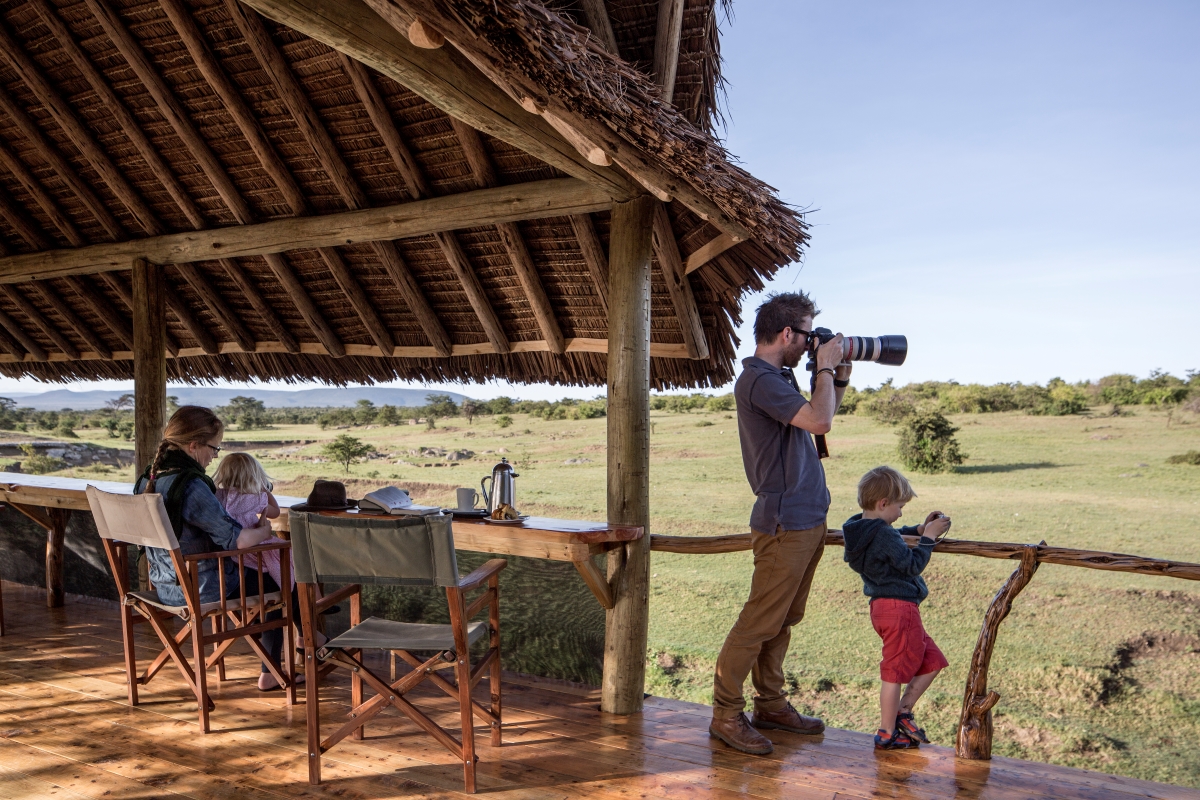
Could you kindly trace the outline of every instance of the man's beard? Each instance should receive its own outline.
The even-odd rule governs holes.
[[[783,350],[783,365],[789,368],[793,368],[797,367],[801,359],[806,354],[806,348],[804,343],[798,343]]]

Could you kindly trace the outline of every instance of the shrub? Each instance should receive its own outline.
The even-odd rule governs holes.
[[[501,428],[506,428],[512,426],[513,420],[511,416],[507,414],[501,414],[495,418],[496,425]]]
[[[323,446],[321,452],[335,462],[343,465],[345,471],[349,474],[351,465],[358,462],[372,454],[374,450],[373,446],[353,437],[343,434]]]
[[[954,435],[958,430],[938,411],[915,412],[905,419],[899,434],[898,452],[903,462],[908,468],[919,472],[932,473],[948,471],[954,466],[962,463],[965,457],[959,450],[959,445]]]
[[[726,412],[734,410],[735,406],[735,402],[733,393],[713,397],[706,402],[705,407],[706,411],[713,412]]]
[[[840,415],[845,414],[855,414],[864,398],[865,394],[856,390],[853,386],[849,386],[846,391],[836,413]]]
[[[594,400],[582,402],[575,406],[573,418],[578,419],[589,419],[602,417],[606,416],[607,406],[607,401],[603,398],[599,398]]]
[[[63,420],[55,432],[60,438],[78,438],[71,425],[67,420]]]
[[[62,469],[66,466],[65,462],[37,452],[32,444],[20,444],[20,448],[24,456],[21,466],[22,471],[31,474],[43,474]]]
[[[1174,464],[1187,464],[1200,466],[1200,451],[1192,450],[1182,454],[1172,455],[1167,459],[1167,463]]]
[[[1058,379],[1054,379],[1049,382],[1047,397],[1039,407],[1030,410],[1030,413],[1039,415],[1062,416],[1080,413],[1087,408],[1087,397],[1082,390]]]
[[[916,413],[916,404],[910,396],[903,392],[891,391],[881,391],[871,396],[858,404],[858,412],[875,418],[887,424],[898,424]]]

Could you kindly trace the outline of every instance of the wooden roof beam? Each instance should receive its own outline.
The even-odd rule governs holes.
[[[0,188],[0,215],[19,236],[27,241],[34,250],[44,250],[52,246],[50,242],[37,224],[26,214],[24,210],[18,207],[12,197],[4,190]]]
[[[280,219],[248,225],[168,234],[161,236],[0,258],[0,282],[10,283],[55,276],[126,270],[134,258],[143,257],[156,264],[172,264],[259,255],[271,255],[293,250],[416,237],[447,231],[510,222],[608,210],[612,200],[590,186],[567,177],[474,191],[388,206],[317,216]]]
[[[28,0],[31,5],[74,66],[83,76],[96,94],[104,108],[111,113],[126,136],[182,212],[195,227],[199,228],[205,225],[201,211],[154,147],[129,110],[75,40],[66,26],[46,0]],[[112,40],[120,50],[122,43],[110,34]]]
[[[103,359],[112,359],[112,351],[96,332],[94,327],[82,320],[66,302],[49,281],[35,281],[32,285],[41,295],[45,301],[64,321],[67,327],[75,332],[80,339]]]
[[[0,142],[0,163],[9,170],[64,237],[74,248],[83,245],[85,241],[69,218],[61,210],[46,190],[25,164],[18,159],[16,155]]]
[[[240,346],[247,352],[253,352],[255,338],[242,322],[238,313],[230,307],[195,264],[178,264],[174,267],[197,294],[203,304]]]
[[[8,32],[4,25],[0,25],[0,51],[30,91],[56,122],[121,203],[130,211],[138,225],[149,235],[159,235],[165,230],[145,201],[101,148],[88,127],[58,92],[20,45]]]
[[[97,221],[114,240],[124,238],[124,231],[105,203],[98,198],[90,186],[81,179],[75,170],[38,126],[4,89],[0,86],[0,107],[15,124],[39,158],[46,162],[71,190]]]
[[[545,341],[549,343],[552,352],[559,355],[565,352],[564,337],[527,245],[516,223],[499,223],[496,228]],[[461,121],[451,118],[451,122],[480,189],[499,186],[498,174],[478,132]]]
[[[125,316],[119,313],[108,302],[96,280],[87,276],[62,278],[102,322],[121,342],[124,348],[133,350],[133,333],[129,322]]]
[[[209,330],[193,315],[190,309],[175,289],[168,283],[165,288],[168,307],[176,318],[196,341],[204,354],[215,355],[219,353],[219,349],[217,341]]]
[[[257,119],[208,46],[199,28],[182,0],[159,0],[160,5],[183,42],[197,68],[208,84],[218,96],[240,130],[257,159],[281,193],[294,214],[303,214],[307,208],[307,201],[294,177],[282,160],[262,129]]]
[[[709,358],[709,350],[704,329],[694,295],[681,258],[666,207],[660,203],[655,208],[653,236],[655,253],[661,268],[683,335],[689,358],[697,361]]]
[[[133,306],[132,288],[127,286],[117,272],[101,273],[98,278],[105,282],[110,288],[121,300],[128,310],[128,318],[132,320]],[[179,343],[168,329],[165,333],[165,344],[167,352],[172,357],[176,356],[180,349]],[[132,328],[129,334],[132,340]]]
[[[35,361],[49,361],[49,355],[46,350],[29,335],[15,319],[0,309],[0,325],[9,332],[17,345]],[[24,353],[18,353],[5,342],[5,347],[19,360],[24,360]],[[0,287],[1,294],[8,287]]]
[[[18,342],[7,333],[3,327],[0,327],[0,349],[9,355],[12,361],[25,361],[26,352]]]
[[[346,354],[346,347],[314,302],[306,289],[284,257],[279,253],[264,253],[264,259],[271,271],[287,293],[309,327],[331,356],[339,358]]]
[[[726,251],[739,243],[735,238],[725,233],[721,233],[700,247],[687,258],[685,271],[689,274],[708,263]]]
[[[362,0],[247,0],[260,13],[348,55],[405,86],[447,114],[516,147],[558,169],[601,190],[610,197],[623,200],[640,193],[640,189],[618,171],[591,164],[543,118],[531,116],[455,48],[423,49],[413,45]]]
[[[363,65],[339,52],[340,62],[350,78],[356,92],[406,183],[410,196],[415,200],[431,195],[427,179],[409,150],[380,94]],[[394,244],[388,240],[372,243],[376,253],[434,348],[442,355],[449,355],[452,346],[449,335]]]
[[[371,302],[369,297],[336,249],[331,247],[322,247],[317,251],[367,330],[370,336],[385,354],[390,356],[395,347],[395,340]]]
[[[587,25],[600,43],[604,47],[613,55],[620,56],[619,50],[606,5],[604,0],[579,0],[583,11]]]
[[[685,0],[659,0],[653,67],[655,80],[658,85],[664,102],[672,104],[681,44],[682,22]]]
[[[589,214],[570,215],[569,219],[579,244],[585,262],[591,274],[604,314],[608,314],[608,259],[595,228],[593,220]]]
[[[25,317],[48,336],[70,360],[77,360],[80,356],[80,352],[74,345],[61,331],[58,326],[46,319],[30,300],[26,297],[14,286],[0,286],[0,293],[19,309]],[[29,349],[27,343],[22,340],[21,345]],[[10,328],[12,334],[17,335],[17,331]]]
[[[228,276],[237,286],[240,293],[245,297],[261,320],[269,327],[279,340],[287,353],[300,354],[300,345],[250,278],[249,274],[232,259],[219,259],[218,261]]]
[[[498,353],[510,353],[511,346],[500,322],[482,286],[474,272],[467,255],[456,237],[447,232],[435,233],[435,239],[463,288],[468,300],[480,322],[487,338]]]

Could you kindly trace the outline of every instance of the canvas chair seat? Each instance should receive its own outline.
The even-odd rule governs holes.
[[[348,650],[359,649],[372,649],[418,651],[453,651],[455,647],[453,625],[406,623],[371,617],[325,644],[323,648]],[[468,646],[472,645],[491,631],[488,624],[482,620],[467,624],[467,636]]]
[[[124,601],[126,605],[135,605],[136,600],[185,619],[190,618],[190,609],[185,605],[170,605],[160,600],[156,589],[147,591],[136,591],[128,593]],[[207,617],[215,613],[220,614],[222,605],[219,600],[199,605],[200,616]],[[263,596],[268,612],[281,606],[281,592],[270,592]],[[245,605],[246,609],[258,609],[261,597],[256,593],[247,595]],[[224,602],[227,610],[241,610],[240,599],[236,596]]]

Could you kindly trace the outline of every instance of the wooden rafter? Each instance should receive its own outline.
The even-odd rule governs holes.
[[[122,131],[145,161],[150,170],[194,227],[204,227],[204,220],[199,208],[154,147],[125,104],[116,94],[105,78],[80,47],[63,22],[46,0],[28,0],[31,5],[74,66],[80,72],[96,94],[103,108],[112,114]],[[114,42],[120,50],[121,43],[114,38]]]
[[[202,352],[208,355],[216,355],[219,351],[218,343],[206,326],[197,319],[177,291],[169,283],[164,287],[168,306],[177,319],[197,342]]]
[[[7,333],[4,327],[0,326],[0,348],[11,357],[13,361],[24,361],[26,352],[18,342]]]
[[[35,361],[49,361],[49,355],[45,349],[31,337],[15,319],[5,312],[0,311],[0,325],[11,334],[16,343]],[[24,360],[23,354],[16,353],[9,349],[17,360]],[[4,290],[0,288],[0,294]]]
[[[246,271],[239,266],[233,259],[220,259],[218,263],[222,266],[228,277],[237,285],[239,293],[246,298],[258,316],[275,335],[288,353],[296,354],[300,353],[300,345],[278,316],[273,308],[265,299]]]
[[[681,43],[682,23],[685,0],[659,0],[653,67],[655,80],[659,87],[663,101],[672,104]]]
[[[70,360],[77,360],[80,356],[80,352],[75,346],[61,331],[59,327],[47,320],[44,316],[20,290],[12,286],[1,286],[0,291],[12,304],[16,306],[27,319],[47,335]],[[29,348],[23,340],[21,345]],[[17,331],[10,328],[15,336]]]
[[[280,252],[263,253],[265,262],[290,298],[303,318],[330,355],[336,358],[346,355],[346,347],[319,309],[294,271]]]
[[[615,199],[626,199],[641,191],[621,172],[591,164],[544,119],[530,115],[455,48],[424,49],[413,46],[402,33],[391,26],[361,0],[247,0],[260,13],[348,55],[405,86],[447,114],[520,149],[571,176],[589,183]]]
[[[229,78],[208,46],[200,30],[182,0],[159,0],[160,5],[183,42],[201,75],[221,100],[261,165],[280,191],[294,214],[304,214],[307,208],[307,202],[301,189],[262,129],[257,119],[241,94]]]
[[[132,319],[134,306],[131,288],[125,284],[124,280],[116,273],[111,272],[102,274],[97,277],[104,281],[121,300],[128,310],[128,318]],[[168,354],[174,358],[180,350],[179,344],[172,333],[168,329],[165,333],[165,343]]]
[[[245,352],[254,352],[255,340],[253,334],[245,327],[236,311],[227,304],[220,294],[195,264],[178,264],[175,268],[196,293],[209,311],[232,336]]]
[[[570,215],[569,218],[585,262],[592,276],[599,300],[606,316],[608,312],[608,259],[595,228],[593,220],[589,214]]]
[[[112,351],[96,332],[95,328],[81,319],[67,303],[49,281],[36,281],[31,284],[40,294],[43,299],[64,321],[69,329],[74,331],[77,336],[94,352],[98,353],[103,359],[111,359]]]
[[[113,239],[124,238],[123,229],[104,203],[96,195],[90,186],[82,180],[75,170],[38,126],[4,89],[0,86],[0,108],[14,123],[29,143],[33,151],[50,166]]]
[[[430,195],[428,182],[399,133],[394,121],[374,83],[363,66],[339,52],[341,65],[347,73],[358,96],[406,183],[410,196],[415,200]],[[432,345],[442,355],[449,355],[452,346],[449,335],[394,244],[388,240],[373,243],[375,251]]]
[[[50,115],[117,198],[130,212],[145,234],[158,235],[165,230],[145,201],[103,150],[86,124],[62,97],[20,45],[8,32],[4,26],[0,24],[0,50],[29,90]]]
[[[614,55],[620,55],[618,46],[604,0],[580,0],[580,5],[584,13],[587,26],[606,49]]]
[[[85,241],[69,218],[62,211],[57,204],[25,164],[10,150],[0,142],[0,164],[10,171],[26,191],[30,193],[36,203],[64,237],[74,248],[83,245]]]
[[[689,274],[708,263],[727,250],[738,244],[738,240],[726,233],[722,233],[700,247],[687,258],[685,271]]]
[[[282,219],[242,226],[236,226],[111,243],[0,258],[0,282],[10,283],[45,277],[125,270],[134,258],[144,257],[156,265],[210,260],[219,255],[226,258],[274,254],[303,249],[424,236],[434,233],[525,220],[606,210],[612,202],[606,196],[574,179],[560,178],[457,194],[396,205],[319,216]]]
[[[122,344],[125,349],[133,350],[133,334],[129,320],[125,315],[115,312],[95,279],[89,276],[62,278],[70,287]]]
[[[666,208],[663,204],[659,203],[656,208],[654,218],[654,250],[661,268],[687,347],[689,358],[702,360],[709,358],[709,350],[702,322],[689,279],[686,274]]]
[[[474,271],[467,255],[456,237],[449,233],[436,233],[435,238],[450,266],[456,275],[489,341],[498,353],[508,353],[511,347],[503,328]]]
[[[363,323],[371,337],[384,353],[390,355],[395,347],[394,338],[377,312],[366,293],[338,251],[331,247],[318,248],[318,253]]]
[[[550,346],[552,352],[560,355],[565,352],[564,337],[527,245],[516,223],[501,223],[496,226],[497,231],[545,340]],[[499,185],[499,179],[493,163],[477,131],[460,121],[451,118],[452,125],[474,175],[479,188],[489,188]]]
[[[8,193],[0,188],[0,215],[17,234],[29,243],[34,250],[46,249],[52,245],[38,225],[19,207]]]

